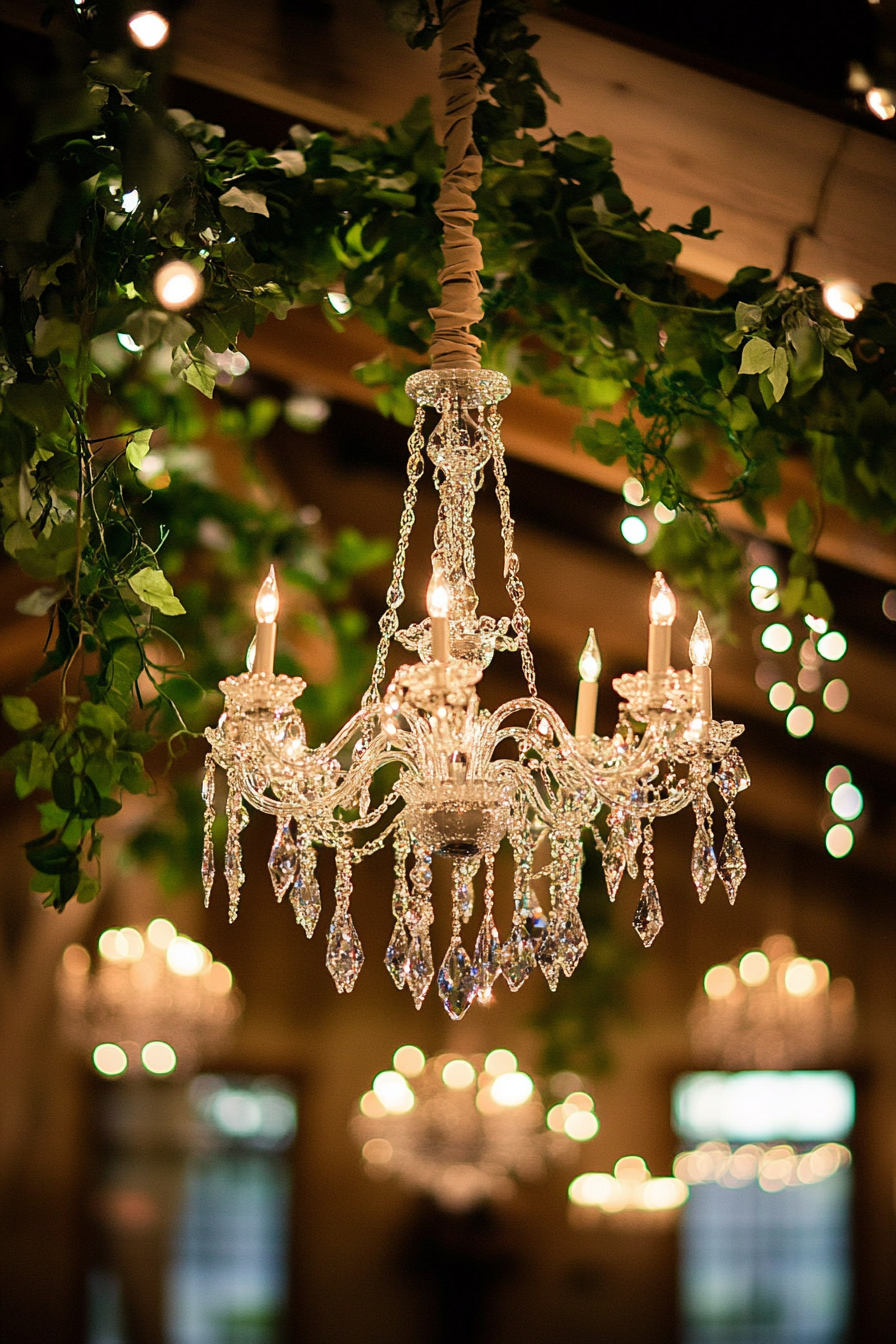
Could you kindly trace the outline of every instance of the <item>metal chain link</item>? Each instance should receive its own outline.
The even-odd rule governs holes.
[[[487,420],[487,430],[490,443],[496,483],[496,493],[500,509],[501,529],[505,552],[504,564],[506,589],[514,606],[513,627],[517,635],[523,671],[529,691],[533,697],[537,696],[535,669],[528,638],[530,622],[524,608],[525,594],[524,586],[519,576],[519,561],[514,548],[514,525],[510,510],[509,490],[507,486],[504,447],[500,434],[501,418],[495,406],[489,409]]]

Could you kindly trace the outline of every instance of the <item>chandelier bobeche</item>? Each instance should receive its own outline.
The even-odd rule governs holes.
[[[690,644],[691,672],[669,667],[676,599],[659,573],[650,592],[648,669],[613,681],[621,700],[617,730],[609,739],[594,735],[600,656],[592,630],[580,660],[579,702],[574,735],[537,690],[508,492],[498,405],[511,391],[505,375],[479,368],[478,342],[469,329],[481,316],[473,193],[481,166],[470,131],[479,69],[473,48],[478,6],[468,0],[445,0],[441,68],[450,115],[439,213],[445,224],[443,305],[434,311],[433,369],[416,372],[405,385],[416,406],[399,538],[373,674],[359,710],[326,745],[309,748],[297,702],[305,682],[273,674],[277,600],[273,572],[261,589],[252,669],[221,682],[226,707],[216,728],[206,731],[211,745],[204,790],[207,811],[203,879],[207,901],[214,878],[212,834],[215,765],[226,770],[229,788],[224,870],[234,919],[243,879],[239,835],[249,819],[243,801],[278,819],[269,867],[277,899],[288,895],[309,937],[322,909],[315,869],[317,848],[333,848],[336,859],[336,904],[328,935],[327,964],[339,992],[351,991],[365,958],[350,913],[353,868],[391,839],[395,854],[394,931],[385,956],[390,975],[421,1006],[436,970],[430,942],[432,867],[436,856],[452,864],[452,932],[438,974],[438,991],[450,1016],[460,1018],[474,1000],[487,1000],[499,975],[516,991],[538,965],[553,990],[562,974],[571,975],[588,945],[578,910],[584,828],[592,828],[613,900],[625,870],[636,877],[640,852],[644,884],[633,925],[648,947],[664,923],[654,876],[653,826],[656,818],[693,806],[697,825],[691,871],[701,902],[717,874],[733,902],[746,867],[734,826],[733,800],[750,781],[732,741],[742,727],[712,719],[709,631],[700,615]],[[504,547],[504,575],[513,615],[497,618],[477,613],[473,510],[489,464],[494,475]],[[398,612],[405,599],[405,561],[426,456],[432,465],[438,505],[427,619],[400,629]],[[491,712],[481,708],[476,687],[496,652],[518,653],[528,693]],[[514,860],[513,917],[502,939],[493,914],[495,856],[506,837]],[[726,833],[718,860],[713,843],[711,781],[725,802]],[[419,660],[398,669],[382,695],[388,651],[394,639]],[[482,874],[482,909],[472,954],[462,931],[474,913],[474,881]],[[541,877],[548,882],[551,906],[544,912],[532,886]],[[600,810],[607,809],[607,839],[596,828]]]

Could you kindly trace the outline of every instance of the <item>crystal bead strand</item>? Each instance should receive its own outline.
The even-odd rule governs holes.
[[[506,478],[506,467],[504,457],[504,447],[500,434],[502,418],[493,405],[487,412],[487,423],[501,519],[501,530],[505,548],[504,568],[506,589],[514,606],[513,627],[517,635],[523,671],[530,694],[535,698],[537,694],[534,663],[528,641],[530,621],[524,609],[525,591],[522,581],[519,577],[519,561],[515,550],[514,527]]]
[[[514,909],[510,935],[501,948],[501,970],[512,992],[516,992],[525,983],[535,966],[535,946],[524,923],[531,908],[529,884],[536,840],[529,835],[517,833],[512,842],[515,865],[514,892]]]
[[[621,808],[613,807],[608,815],[608,839],[602,858],[603,867],[609,900],[614,903],[626,864],[624,837],[624,814]]]
[[[214,801],[215,797],[216,765],[211,752],[206,759],[202,790],[202,798],[205,804],[203,832],[203,853],[201,873],[204,895],[204,905],[208,908],[215,876],[213,830],[215,815]]]
[[[458,897],[458,885],[454,882],[452,896],[452,933],[448,948],[439,970],[437,981],[439,993],[446,1010],[453,1021],[462,1018],[476,996],[479,985],[478,974],[479,966],[472,963],[463,945],[461,935],[461,909]]]
[[[429,930],[433,920],[430,890],[432,882],[431,862],[432,858],[431,850],[414,845],[415,860],[411,873],[412,893],[409,901],[407,922],[409,935],[409,947],[405,973],[405,980],[418,1010],[422,1005],[434,974],[434,969]]]
[[[268,863],[269,872],[277,901],[281,902],[286,892],[294,882],[298,860],[298,850],[292,835],[292,822],[290,817],[280,822],[277,828]]]
[[[474,948],[474,962],[479,1002],[488,1002],[492,995],[492,987],[501,970],[501,945],[493,914],[494,884],[494,854],[488,854],[485,859],[484,914]]]
[[[739,753],[736,749],[731,748],[714,780],[726,804],[725,812],[726,832],[719,859],[718,874],[724,885],[731,905],[735,903],[738,889],[746,874],[746,863],[742,847],[735,826],[734,801],[738,793],[749,786],[750,779]]]
[[[335,884],[336,906],[328,937],[326,964],[339,993],[351,992],[364,961],[364,954],[350,912],[350,900],[352,888],[352,844],[342,841],[336,850],[336,880]]]
[[[392,911],[396,921],[384,961],[391,977],[399,991],[405,986],[410,941],[406,924],[409,906],[409,895],[406,865],[411,845],[405,827],[399,826],[396,831],[393,845],[395,880],[392,901]]]
[[[646,947],[650,946],[659,932],[664,922],[654,877],[653,821],[651,817],[644,828],[643,843],[643,858],[644,880],[642,894],[633,919],[633,926]]]
[[[242,867],[241,854],[240,833],[248,823],[248,815],[244,807],[236,775],[232,774],[228,780],[229,789],[226,807],[227,825],[227,833],[224,869],[229,898],[228,918],[231,923],[237,919],[241,888],[245,879]]]
[[[707,785],[711,773],[709,764],[702,759],[692,763],[689,773],[689,780],[693,797],[693,808],[696,824],[692,853],[691,872],[699,900],[703,904],[716,874],[718,865],[714,847],[712,825],[713,805],[708,792]]]
[[[290,898],[297,922],[303,929],[307,937],[311,938],[317,925],[321,911],[321,902],[319,886],[316,875],[316,852],[309,838],[304,836],[299,838],[298,851],[298,863]]]

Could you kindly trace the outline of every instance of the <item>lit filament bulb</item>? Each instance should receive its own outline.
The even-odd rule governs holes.
[[[201,298],[204,288],[203,280],[196,268],[186,261],[177,260],[166,263],[156,272],[153,282],[154,293],[162,307],[169,311],[181,311],[191,306]]]
[[[845,321],[850,321],[856,318],[864,307],[864,298],[858,288],[853,282],[847,280],[827,281],[822,288],[822,294],[825,305],[828,310]]]
[[[136,45],[144,49],[152,50],[162,46],[169,36],[170,26],[168,20],[159,12],[152,10],[142,10],[133,14],[128,22],[128,26],[132,39]]]
[[[276,621],[279,611],[280,600],[275,571],[272,564],[268,575],[260,587],[256,600],[255,609],[257,622],[255,640],[255,653],[252,669],[254,673],[273,673],[277,628]]]
[[[598,681],[602,664],[600,652],[593,628],[591,628],[578,664],[580,678],[575,727],[575,735],[578,740],[589,740],[594,733],[598,695]]]
[[[664,674],[670,666],[671,656],[671,629],[677,614],[677,602],[673,593],[661,572],[657,571],[652,584],[648,606],[650,624],[649,629],[648,672],[652,674]]]
[[[434,662],[447,662],[450,656],[449,645],[449,613],[451,602],[451,592],[440,569],[435,568],[426,592],[426,603],[431,622],[431,657]]]
[[[695,694],[695,708],[705,722],[712,718],[712,691],[711,678],[712,638],[702,613],[698,610],[698,614],[689,643],[689,655],[692,665]]]

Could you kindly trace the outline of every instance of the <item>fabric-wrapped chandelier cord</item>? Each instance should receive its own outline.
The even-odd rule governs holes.
[[[436,327],[430,350],[433,369],[480,367],[480,342],[470,328],[482,318],[480,272],[482,264],[482,250],[473,228],[478,217],[473,196],[481,183],[482,161],[473,141],[473,116],[478,99],[479,81],[483,69],[474,49],[481,0],[444,0],[439,77],[444,99],[444,129],[445,166],[436,211],[444,230],[442,249],[444,264],[438,275],[442,293],[440,305],[429,310]]]

